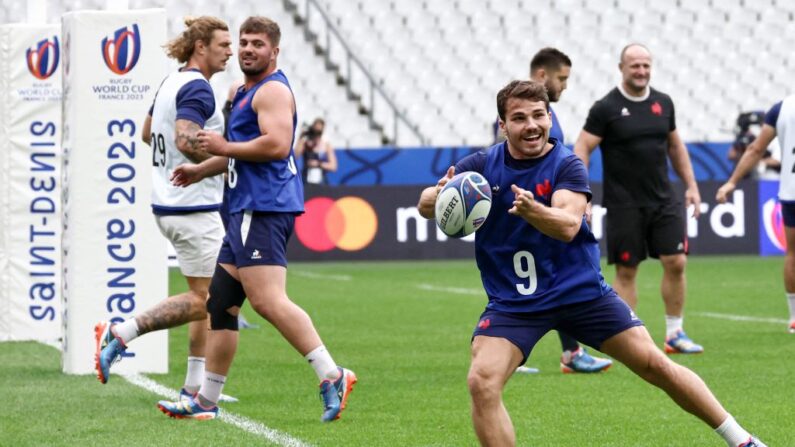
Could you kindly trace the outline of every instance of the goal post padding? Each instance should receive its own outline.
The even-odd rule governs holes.
[[[155,224],[151,209],[151,149],[141,141],[141,129],[156,90],[166,73],[167,61],[162,46],[166,40],[166,14],[162,8],[118,12],[96,11],[78,11],[65,14],[62,19],[62,32],[64,43],[64,197],[65,224],[63,238],[65,329],[63,356],[63,372],[73,374],[85,374],[94,372],[94,324],[101,320],[123,320],[138,314],[167,297],[168,289],[165,243]],[[168,340],[166,331],[158,331],[137,339],[129,346],[126,357],[112,371],[123,373],[166,373],[168,366]]]

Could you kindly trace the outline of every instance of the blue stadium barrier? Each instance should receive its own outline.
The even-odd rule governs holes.
[[[434,183],[445,173],[447,168],[458,160],[471,153],[481,149],[477,147],[435,147],[405,148],[386,147],[370,149],[337,149],[339,171],[329,174],[328,179],[330,185],[362,186],[375,185],[426,185]],[[733,168],[733,164],[726,158],[730,143],[687,143],[697,181],[722,181],[727,179]],[[602,172],[601,153],[598,149],[592,155],[590,171],[590,179],[595,182],[602,182]],[[678,178],[669,166],[670,175],[672,179]]]

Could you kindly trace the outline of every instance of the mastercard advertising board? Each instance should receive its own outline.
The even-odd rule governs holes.
[[[288,260],[293,261],[344,260],[438,259],[474,257],[474,245],[471,241],[448,238],[436,228],[435,222],[421,217],[415,207],[423,186],[396,186],[354,187],[305,185],[305,213],[296,219],[295,230],[288,247]]]
[[[399,185],[348,186],[307,185],[305,189],[305,213],[296,219],[295,230],[288,247],[288,260],[293,261],[353,260],[474,259],[474,234],[462,239],[449,238],[437,228],[433,219],[427,220],[420,216],[416,206],[420,193],[424,187]],[[760,191],[772,196],[771,186],[760,187],[757,182],[744,182],[733,195],[730,204],[716,204],[713,198],[721,182],[706,181],[699,184],[702,199],[700,219],[689,217],[686,224],[687,244],[690,253],[695,255],[748,254],[760,254],[760,233],[765,238],[761,242],[762,254],[777,254],[774,249],[766,250],[768,240],[777,241],[776,223],[774,201],[760,199]],[[592,186],[593,194],[593,218],[590,229],[600,242],[603,255],[605,251],[604,235],[608,212],[601,205],[601,184],[595,182]],[[675,184],[676,189],[682,197],[681,184]],[[759,214],[772,217],[758,221]],[[765,214],[764,206],[771,209]],[[500,212],[492,207],[492,212]]]

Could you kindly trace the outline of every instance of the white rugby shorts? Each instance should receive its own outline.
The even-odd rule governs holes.
[[[156,222],[161,232],[171,243],[175,250],[182,275],[189,277],[209,278],[213,276],[224,234],[223,224],[218,211],[200,212],[178,215],[155,215]]]

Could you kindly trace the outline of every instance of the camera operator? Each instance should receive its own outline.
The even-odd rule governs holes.
[[[302,133],[296,145],[295,152],[297,157],[303,157],[303,166],[302,177],[305,183],[312,184],[327,184],[326,172],[335,172],[337,169],[337,161],[334,149],[330,143],[323,138],[325,122],[322,118],[316,118],[306,131]]]

